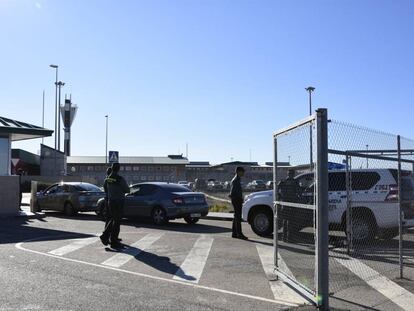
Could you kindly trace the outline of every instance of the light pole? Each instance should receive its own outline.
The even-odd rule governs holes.
[[[366,160],[366,167],[368,170],[369,166],[369,162],[368,157],[367,157]],[[367,156],[368,156],[368,154],[369,146],[370,145],[366,144]]]
[[[58,131],[57,129],[58,146],[57,150],[61,151],[60,150],[60,117],[59,113],[60,115],[61,98],[61,86],[62,88],[65,84],[64,82],[60,81],[56,83],[59,90],[58,101]]]
[[[108,115],[105,115],[106,121],[106,139],[105,156],[105,163],[108,164]]]
[[[56,154],[57,146],[57,119],[59,118],[58,111],[58,102],[57,97],[58,87],[57,82],[58,84],[58,65],[55,65],[51,64],[50,67],[55,69],[56,76],[55,85],[55,143],[54,162],[54,174],[56,174],[57,168],[57,152]]]
[[[315,89],[314,87],[310,86],[304,89],[309,93],[309,115],[312,115],[312,93]],[[312,129],[312,125],[311,123],[310,130],[310,164],[312,170],[313,162],[313,148]]]

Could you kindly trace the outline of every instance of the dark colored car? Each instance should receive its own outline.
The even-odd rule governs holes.
[[[98,187],[90,183],[74,182],[63,183],[55,184],[36,194],[36,203],[38,211],[45,210],[61,211],[70,216],[78,212],[97,211],[97,204],[98,200],[105,197],[105,193]]]
[[[192,224],[196,223],[201,217],[208,215],[208,205],[204,194],[192,191],[186,187],[177,184],[169,183],[160,183],[143,183],[132,185],[130,194],[126,195],[123,216],[128,217],[150,218],[154,224],[160,225],[165,223],[169,220],[183,218],[187,223]],[[100,214],[104,216],[105,212],[105,200],[102,199],[98,202]]]

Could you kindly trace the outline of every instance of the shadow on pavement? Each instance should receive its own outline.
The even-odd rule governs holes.
[[[196,279],[192,276],[186,275],[184,271],[176,264],[171,262],[169,257],[165,256],[159,256],[153,253],[148,252],[143,250],[139,250],[138,248],[131,246],[127,246],[125,250],[129,252],[136,253],[139,251],[139,254],[135,258],[136,260],[156,269],[159,271],[173,275],[178,274],[185,280],[189,281],[193,281]],[[109,252],[124,253],[122,250],[114,250],[108,247],[104,249]]]
[[[61,240],[71,238],[83,238],[90,237],[93,235],[75,232],[52,229],[42,228],[31,226],[33,220],[20,217],[19,218],[8,218],[0,219],[0,244],[16,243],[23,242],[30,239],[43,238],[40,240]]]

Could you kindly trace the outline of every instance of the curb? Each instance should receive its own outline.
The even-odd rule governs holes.
[[[227,217],[219,216],[212,216],[206,215],[208,216],[201,217],[201,219],[212,220],[230,221],[233,221],[233,217],[231,216],[225,216]]]
[[[41,212],[34,212],[36,213],[30,212],[21,211],[16,215],[13,216],[16,218],[21,218],[34,219],[38,219],[46,217],[45,213]]]

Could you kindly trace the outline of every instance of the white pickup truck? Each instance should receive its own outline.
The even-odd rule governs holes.
[[[350,196],[352,211],[352,222],[353,240],[362,241],[378,236],[385,238],[391,238],[398,234],[399,216],[399,211],[397,177],[397,169],[360,169],[350,171],[352,186]],[[243,219],[249,223],[255,233],[261,236],[270,236],[273,232],[273,190],[249,194],[245,199],[242,214]],[[329,171],[329,224],[331,229],[345,230],[347,198],[346,183],[346,172],[342,170]],[[402,177],[402,196],[403,226],[408,227],[414,227],[414,178],[405,172]],[[313,173],[305,173],[295,177],[301,190],[300,196],[304,198],[312,198],[307,204],[313,204],[313,187],[314,182]],[[313,225],[313,211],[300,209],[301,218],[298,229]]]

